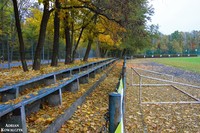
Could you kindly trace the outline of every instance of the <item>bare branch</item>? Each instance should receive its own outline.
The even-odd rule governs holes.
[[[101,15],[108,19],[109,20],[113,21],[117,23],[122,26],[121,21],[120,20],[116,20],[116,19],[109,16],[108,14],[102,12],[105,12],[94,5],[93,4],[91,8],[91,5],[88,5],[84,4],[89,2],[83,2],[84,5],[73,6],[65,7],[61,7],[61,9],[69,9],[80,8],[84,8],[89,10],[96,14]]]

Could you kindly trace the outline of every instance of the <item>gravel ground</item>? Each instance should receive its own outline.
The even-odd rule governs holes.
[[[132,66],[136,67],[140,66],[140,68],[142,68],[155,71],[167,74],[173,75],[176,77],[174,78],[184,79],[188,81],[188,82],[192,82],[196,84],[200,85],[200,74],[188,71],[174,67],[170,66],[168,66],[161,64],[153,62],[151,62],[145,59],[143,60],[139,60],[137,59],[133,62],[135,62]]]
[[[132,61],[135,63],[131,63],[130,62],[129,67],[137,67],[141,68],[155,71],[167,74],[173,75],[176,78],[174,79],[179,79],[176,81],[182,81],[183,79],[185,83],[200,85],[200,74],[188,71],[174,67],[170,66],[168,66],[161,64],[153,62],[147,59],[136,59]]]

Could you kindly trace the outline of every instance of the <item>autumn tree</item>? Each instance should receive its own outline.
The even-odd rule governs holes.
[[[55,3],[55,7],[56,11],[55,9],[54,20],[54,37],[53,48],[52,59],[51,66],[56,66],[58,65],[58,61],[59,45],[59,39],[60,35],[59,37],[60,31],[59,32],[60,26],[60,22],[59,13],[60,9],[58,8],[60,8],[60,4],[59,0],[56,0]]]
[[[83,61],[87,61],[88,59],[92,44],[94,41],[94,39],[96,39],[99,33],[99,31],[97,31],[96,27],[98,16],[99,15],[95,14],[94,14],[93,18],[94,16],[93,22],[90,23],[92,23],[88,31],[89,31],[87,36],[88,42],[87,46],[83,60]]]
[[[34,59],[34,57],[35,45],[36,45],[39,34],[40,27],[39,23],[40,24],[42,16],[42,13],[40,9],[36,7],[34,7],[30,9],[31,13],[31,15],[29,15],[26,19],[26,21],[23,26],[24,32],[24,36],[27,50],[28,48],[30,52],[31,53],[29,53],[32,60]]]
[[[88,14],[90,14],[90,10],[89,12],[85,7],[83,7],[81,3],[76,1],[64,1],[61,8],[62,10],[63,21],[65,38],[66,44],[66,49],[65,64],[68,64],[74,61],[76,53],[78,47],[84,31],[86,27],[87,27],[91,20],[91,18],[88,18]],[[76,40],[76,42],[73,41]],[[76,36],[77,35],[79,36]]]
[[[126,51],[135,52],[140,51],[150,44],[151,44],[151,33],[147,30],[146,29],[146,23],[150,18],[153,12],[151,7],[148,6],[148,1],[144,0],[137,0],[135,1],[131,1],[128,8],[129,8],[128,17],[127,16],[126,27],[127,31],[123,36],[123,42],[125,48],[123,49]]]
[[[78,0],[80,1],[89,7],[90,10],[98,14],[103,16],[107,19],[112,21],[118,24],[122,27],[126,29],[126,30],[127,31],[122,34],[121,33],[122,41],[123,45],[120,46],[124,47],[120,50],[122,50],[122,55],[126,54],[127,49],[128,51],[133,50],[142,49],[148,45],[150,44],[150,37],[149,33],[146,29],[146,23],[150,18],[150,17],[153,13],[153,12],[152,8],[148,6],[148,1],[146,0],[137,0],[133,1],[125,0],[114,0],[108,1],[104,0],[100,1],[94,1],[90,3],[84,1]]]
[[[35,35],[38,36],[38,39],[34,56],[33,70],[40,70],[40,64],[42,49],[47,46],[45,45],[45,41],[46,36],[48,37],[46,40],[49,41],[52,37],[50,36],[54,35],[54,41],[52,51],[53,52],[51,65],[56,66],[58,62],[58,55],[63,51],[59,51],[59,40],[65,36],[66,45],[65,54],[66,52],[65,61],[66,64],[73,62],[73,61],[76,56],[79,45],[83,43],[83,39],[88,38],[84,42],[88,43],[85,55],[84,60],[87,60],[90,50],[94,41],[99,45],[100,50],[103,53],[112,52],[116,51],[122,55],[126,54],[127,51],[131,52],[132,51],[144,48],[150,41],[150,36],[148,31],[146,31],[146,22],[151,14],[151,9],[147,5],[147,0],[138,0],[134,1],[124,0],[114,0],[106,1],[108,0],[96,1],[74,0],[57,0],[53,1],[47,0],[41,0],[38,2],[43,4],[43,11],[39,12],[42,14],[39,26],[33,22],[40,19],[30,19],[35,15],[23,15],[26,17],[22,17],[24,21],[24,26],[27,31],[24,32],[28,41],[28,39],[34,41]],[[52,27],[50,31],[47,30],[49,19],[54,16],[54,30]],[[97,23],[94,27],[95,18],[98,19]],[[60,28],[59,19],[62,20],[61,27],[63,28]],[[98,27],[99,23],[103,23],[101,28]],[[31,47],[29,41],[26,42],[29,44],[29,48]],[[34,30],[36,34],[30,32]],[[34,38],[31,37],[31,34],[34,35]],[[35,50],[33,46],[31,51]],[[20,0],[21,3],[26,1]],[[33,24],[32,27],[27,25]],[[61,30],[61,37],[60,34],[59,30]],[[31,12],[34,13],[39,13],[37,12]],[[54,13],[50,14],[54,11]]]
[[[84,16],[81,23],[82,23],[80,28],[80,32],[76,43],[73,50],[72,55],[72,63],[74,61],[77,50],[78,47],[82,36],[84,31],[89,25],[89,24],[93,22],[96,17],[96,15],[95,14],[91,15],[90,16],[90,12],[86,11],[85,14],[86,12],[86,16]]]
[[[98,22],[96,26],[97,30],[99,34],[98,35],[98,46],[100,51],[101,57],[105,57],[106,53],[108,52],[113,53],[113,51],[123,50],[119,47],[121,47],[122,36],[126,31],[122,26],[117,23],[107,19],[105,17],[101,16],[100,16],[98,20]]]
[[[65,15],[63,20],[64,20],[63,24],[64,22],[64,30],[65,36],[66,50],[65,60],[65,64],[67,64],[71,63],[71,59],[72,47],[72,39],[70,37],[70,33],[69,18],[69,14],[66,10]]]
[[[11,16],[13,12],[12,13],[13,9],[13,4],[8,1],[0,1],[0,40],[1,52],[0,56],[4,57],[2,58],[3,62],[5,60],[6,52],[6,46],[7,48],[7,53],[8,55],[10,53],[8,49],[10,47],[6,45],[10,44],[8,43],[9,35],[11,32],[11,30],[10,25],[5,25],[5,23],[10,24],[11,22]]]
[[[158,34],[158,37],[153,37],[153,41],[151,47],[148,48],[150,49],[154,49],[155,52],[153,53],[158,54],[197,54],[198,52],[198,47],[199,49],[198,43],[200,39],[200,32],[198,31],[186,32],[174,31],[174,32],[168,35],[165,35],[161,33]]]
[[[53,10],[50,9],[50,1],[48,0],[43,0],[43,6],[44,4],[43,10],[43,14],[40,26],[39,36],[38,38],[38,42],[37,44],[35,53],[34,58],[33,69],[35,70],[39,70],[40,68],[41,56],[41,52],[45,41],[46,31],[47,26],[50,15]]]
[[[136,49],[138,43],[130,44],[129,42],[129,38],[134,35],[137,41],[133,41],[135,42],[140,41],[141,47],[141,48],[145,47],[148,42],[149,44],[149,32],[145,31],[145,26],[146,22],[149,18],[149,16],[147,16],[152,14],[151,8],[147,6],[147,1],[145,0],[130,1],[126,0],[121,1],[117,0],[108,1],[104,0],[100,1],[86,1],[80,0],[76,1],[72,1],[68,2],[67,6],[63,7],[63,6],[60,8],[69,10],[74,9],[75,9],[81,13],[83,9],[88,10],[93,13],[98,15],[103,16],[107,19],[114,22],[118,24],[126,29],[130,30],[129,31],[122,35],[123,40],[122,41],[124,45],[129,45],[129,46],[123,48],[123,52],[125,55],[126,49],[130,46],[130,47],[134,46]],[[76,53],[76,50],[80,41],[82,34],[85,28],[84,24],[83,26],[80,30],[80,33],[72,52],[72,62],[74,58],[74,57]],[[142,36],[144,39],[142,40],[147,40],[145,44],[144,42],[146,41],[141,41],[142,39],[141,40]]]
[[[19,17],[19,13],[17,4],[17,0],[13,0],[13,4],[15,16],[15,20],[17,29],[19,42],[20,46],[20,52],[19,50],[20,54],[20,57],[22,65],[24,71],[28,71],[27,62],[26,64],[25,55],[25,51],[23,38],[22,33],[20,21]]]

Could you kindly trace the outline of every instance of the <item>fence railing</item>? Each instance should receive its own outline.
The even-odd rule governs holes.
[[[118,84],[116,90],[116,92],[113,92],[109,94],[109,133],[123,133],[124,131],[124,122],[125,104],[125,99],[126,81],[126,59],[125,57],[122,69],[122,72],[120,76]]]
[[[199,55],[195,54],[150,54],[146,55],[143,54],[139,55],[133,55],[132,58],[164,58],[179,57],[196,57]]]
[[[147,70],[138,68],[131,68],[132,70],[132,86],[139,86],[139,104],[200,104],[200,99],[196,97],[195,97],[187,92],[175,86],[176,85],[188,87],[198,89],[200,89],[200,86],[189,84],[181,82],[174,81],[174,76],[169,74],[161,73],[154,71]],[[149,87],[147,86],[155,87],[155,86],[159,87],[165,86],[169,86],[175,89],[188,96],[194,100],[196,101],[185,101],[167,102],[142,102],[142,88],[145,87]],[[139,73],[137,70],[141,70],[142,71],[151,73],[164,76],[170,78],[168,79],[158,78],[150,76],[146,76]],[[139,82],[138,84],[134,84],[133,82],[134,78],[133,77],[133,73],[135,73],[139,78]],[[153,81],[157,81],[161,83],[151,83],[147,84],[142,80],[144,79],[148,79]]]

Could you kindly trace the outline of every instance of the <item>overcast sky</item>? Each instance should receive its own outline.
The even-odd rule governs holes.
[[[149,23],[158,24],[159,26],[159,31],[163,33],[164,34],[170,34],[177,30],[179,31],[190,32],[193,30],[200,30],[200,0],[149,0],[150,2],[150,4],[152,4],[154,8],[154,14],[152,17],[152,21]]]

